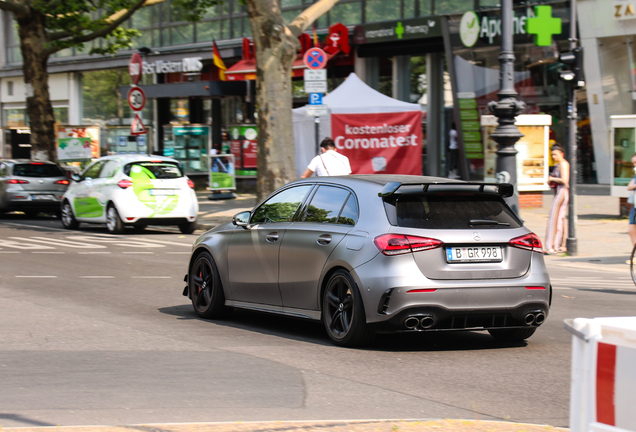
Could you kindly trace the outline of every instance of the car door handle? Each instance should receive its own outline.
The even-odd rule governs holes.
[[[328,234],[324,234],[320,236],[319,236],[317,240],[317,243],[320,245],[326,245],[330,243],[332,239],[332,236]]]
[[[272,232],[266,235],[266,241],[272,243],[276,242],[279,238],[279,236],[278,232]]]

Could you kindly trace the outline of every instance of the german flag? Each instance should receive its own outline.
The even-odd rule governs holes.
[[[217,46],[215,41],[213,41],[213,62],[215,66],[219,69],[219,76],[222,81],[226,80],[225,72],[227,69],[221,57]]]

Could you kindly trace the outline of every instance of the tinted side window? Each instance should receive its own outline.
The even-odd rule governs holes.
[[[277,194],[261,205],[255,212],[252,217],[251,223],[263,223],[291,221],[300,205],[313,186],[309,185],[304,185],[287,189]]]
[[[314,195],[307,209],[306,216],[304,222],[332,223],[337,223],[339,215],[350,193],[347,189],[321,185]]]
[[[404,227],[435,229],[472,229],[470,220],[485,220],[502,223],[502,225],[495,224],[491,225],[480,225],[478,229],[494,229],[517,228],[522,225],[513,213],[504,203],[502,197],[495,195],[461,194],[418,194],[416,195],[398,195],[386,201],[387,214],[392,224]]]
[[[352,193],[348,199],[338,219],[338,224],[354,225],[357,223],[358,215],[358,207],[356,198]]]
[[[112,178],[117,170],[119,166],[119,161],[115,160],[110,160],[105,162],[104,166],[99,175],[100,175],[101,178]]]
[[[82,180],[89,178],[93,179],[98,178],[100,170],[103,165],[103,161],[99,161],[89,166],[84,172],[81,176]]]

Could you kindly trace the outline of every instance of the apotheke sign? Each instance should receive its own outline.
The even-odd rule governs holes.
[[[158,60],[152,63],[148,62],[143,62],[143,74],[173,73],[178,72],[193,73],[202,71],[203,65],[201,61],[202,57],[196,57],[192,58],[185,58],[179,62],[166,61]]]

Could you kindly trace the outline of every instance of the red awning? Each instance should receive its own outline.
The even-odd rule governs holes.
[[[228,81],[249,80],[256,80],[256,62],[254,58],[249,60],[241,60],[227,69],[225,72],[226,77]],[[304,63],[302,54],[299,54],[294,62],[292,66],[292,77],[303,77],[304,71],[307,67]],[[337,54],[327,54],[329,60]]]

